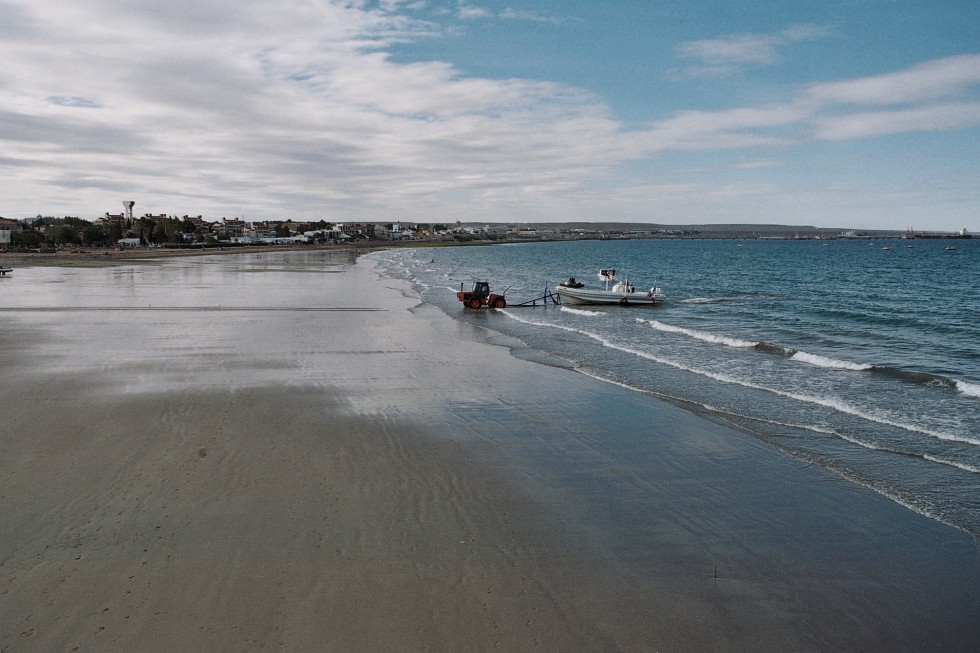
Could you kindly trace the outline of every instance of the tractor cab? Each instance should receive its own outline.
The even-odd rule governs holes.
[[[490,291],[489,283],[485,281],[477,281],[474,285],[472,292],[472,296],[475,297],[481,298],[481,299],[489,297]]]

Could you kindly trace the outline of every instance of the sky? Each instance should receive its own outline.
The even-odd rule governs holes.
[[[134,200],[136,214],[357,222],[637,222],[661,224],[780,224],[873,229],[980,230],[980,4],[974,0],[739,0],[528,0],[0,0],[0,217],[73,216],[89,219],[122,211],[122,200]]]

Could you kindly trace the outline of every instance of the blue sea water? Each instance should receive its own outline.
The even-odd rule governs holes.
[[[513,244],[484,247],[398,249],[373,254],[388,274],[412,282],[423,300],[444,309],[449,315],[517,338],[529,348],[568,360],[580,373],[656,396],[743,430],[797,458],[824,467],[883,494],[913,510],[977,535],[980,529],[980,240],[894,240],[834,241],[730,240],[621,240]],[[598,287],[597,270],[610,267],[631,279],[638,290],[659,285],[669,298],[663,306],[651,307],[514,306],[542,294],[570,276]],[[461,307],[454,292],[478,279],[489,280],[494,291],[506,291],[508,309],[475,311]]]

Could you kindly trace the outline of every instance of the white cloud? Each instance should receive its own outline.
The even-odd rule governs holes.
[[[457,8],[457,13],[460,18],[466,20],[489,18],[491,14],[487,9],[466,4],[463,0],[459,0]]]
[[[647,145],[659,149],[704,149],[741,148],[764,144],[779,145],[805,138],[799,131],[808,127],[817,139],[838,141],[864,139],[891,134],[968,129],[980,126],[980,55],[961,55],[927,62],[889,73],[844,81],[813,84],[803,87],[795,99],[785,104],[707,111],[686,111],[654,124],[648,133]]]
[[[204,199],[214,207],[247,207],[252,214],[331,210],[338,199],[362,214],[435,202],[437,194],[453,192],[489,197],[495,193],[579,185],[621,160],[613,146],[591,144],[615,142],[617,125],[597,98],[574,88],[546,82],[471,78],[443,62],[394,63],[385,51],[387,44],[434,30],[431,24],[364,8],[366,3],[297,3],[292,12],[260,1],[221,5],[193,2],[143,3],[138,11],[122,0],[48,2],[23,9],[27,21],[45,36],[26,47],[0,43],[0,57],[10,63],[0,75],[16,91],[0,101],[0,111],[6,114],[0,133],[7,159],[38,163],[19,167],[20,180],[8,175],[8,200],[22,196],[24,177],[71,195],[70,203],[99,205],[107,195],[118,193],[121,180],[150,202],[171,202],[156,209],[166,211]],[[287,207],[288,203],[306,197],[307,205]]]
[[[812,106],[813,115],[812,124],[817,138],[829,140],[853,140],[893,134],[975,128],[980,125],[980,55],[961,55],[926,62],[901,70],[870,77],[812,85],[804,89],[800,97],[801,104]]]
[[[980,53],[949,57],[927,62],[899,71],[860,79],[811,85],[807,90],[807,95],[814,100],[823,103],[861,104],[872,105],[906,104],[962,95],[980,84]]]
[[[709,76],[716,77],[732,75],[749,66],[766,66],[778,63],[781,49],[796,42],[816,40],[828,36],[830,32],[828,28],[816,25],[793,25],[776,34],[750,34],[732,35],[715,39],[698,40],[684,43],[677,47],[676,54],[683,59],[694,59],[697,63],[684,69],[683,73],[688,76]]]
[[[884,111],[861,112],[815,118],[814,124],[817,138],[829,140],[852,140],[893,134],[934,131],[944,131],[980,127],[980,102],[952,102],[905,109]]]
[[[509,7],[500,12],[499,17],[508,20],[529,21],[533,22],[555,24],[563,24],[569,20],[559,16],[515,9]]]
[[[716,111],[684,111],[670,118],[653,123],[648,129],[634,137],[632,145],[648,152],[674,150],[718,150],[786,145],[791,141],[782,131],[797,124],[809,117],[806,108],[797,104],[784,104],[729,109]]]
[[[747,173],[770,164],[773,148],[787,148],[812,134],[826,140],[866,138],[896,131],[963,128],[977,125],[975,56],[940,60],[880,77],[806,86],[793,102],[702,111],[690,109],[633,130],[624,126],[601,98],[585,90],[547,81],[469,77],[446,61],[399,62],[391,53],[394,43],[438,36],[441,28],[417,16],[418,2],[349,0],[204,2],[185,0],[133,3],[126,0],[0,0],[0,17],[15,18],[20,38],[10,38],[0,22],[0,213],[18,215],[55,212],[99,214],[129,197],[151,212],[341,219],[508,219],[562,219],[630,208],[640,214],[653,196],[680,209],[685,192],[709,196],[700,184],[668,183],[658,186],[618,175],[631,162],[645,162],[671,152],[744,150],[743,164],[731,164]],[[735,39],[699,49],[703,63],[723,52],[744,64],[774,60],[785,43],[823,36],[823,28],[798,25],[769,40]],[[600,188],[608,181],[623,191],[612,198]],[[750,195],[764,205],[765,187],[753,186]],[[738,197],[737,187],[725,187],[721,196]],[[903,102],[892,102],[896,87],[903,89]],[[724,202],[697,205],[720,211]]]
[[[466,20],[489,19],[496,19],[514,21],[523,21],[552,24],[560,24],[565,23],[567,19],[559,16],[521,9],[507,7],[498,12],[494,12],[488,9],[468,4],[462,0],[459,0],[457,6],[457,14],[460,19]]]

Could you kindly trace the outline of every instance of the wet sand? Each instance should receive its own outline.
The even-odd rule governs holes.
[[[417,303],[406,287],[376,277],[370,265],[319,253],[163,263],[140,272],[84,270],[66,277],[49,269],[0,281],[0,560],[0,651],[109,650],[533,651],[976,650],[980,641],[980,559],[973,537],[918,515],[818,468],[804,466],[745,435],[642,395],[527,359],[532,353]]]

